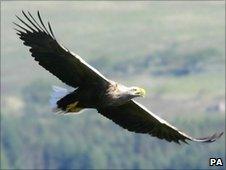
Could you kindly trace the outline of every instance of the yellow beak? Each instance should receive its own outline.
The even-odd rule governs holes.
[[[140,94],[143,98],[144,97],[146,93],[145,89],[141,88],[139,88],[140,92]]]

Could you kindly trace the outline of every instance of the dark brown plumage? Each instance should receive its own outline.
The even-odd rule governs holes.
[[[173,142],[179,143],[179,141],[186,142],[186,140],[190,140],[200,142],[212,142],[219,138],[224,133],[215,134],[209,137],[201,138],[193,138],[181,132],[177,129],[145,108],[145,107],[133,100],[133,98],[142,96],[146,93],[143,89],[136,87],[127,87],[113,81],[109,80],[87,63],[79,56],[69,51],[57,42],[49,22],[48,24],[48,28],[46,28],[38,11],[38,15],[39,22],[28,12],[27,14],[22,11],[23,16],[27,19],[28,23],[17,17],[27,28],[23,27],[16,23],[13,23],[21,29],[16,28],[17,33],[26,46],[29,46],[32,57],[43,67],[62,81],[68,85],[77,89],[70,93],[65,89],[58,87],[54,87],[55,92],[52,96],[51,103],[55,108],[55,111],[59,111],[65,113],[75,112],[78,113],[85,108],[93,108],[97,109],[99,113],[115,122],[117,124],[130,131],[138,133],[143,133]]]

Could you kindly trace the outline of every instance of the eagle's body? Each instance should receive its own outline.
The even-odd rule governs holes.
[[[95,108],[100,106],[98,106],[102,101],[102,95],[103,97],[105,93],[97,86],[91,86],[93,87],[88,86],[84,86],[82,87],[77,89],[70,93],[65,96],[61,96],[62,98],[57,101],[57,108],[61,109],[61,110],[66,112],[64,113],[71,112],[75,112],[76,108]],[[78,103],[72,107],[71,110],[67,110],[68,106],[71,104],[75,103],[76,102]]]
[[[85,85],[81,87],[78,88],[72,92],[67,94],[64,96],[59,96],[63,98],[57,98],[60,100],[56,101],[57,106],[55,109],[59,111],[63,111],[65,113],[73,112],[77,112],[85,108],[95,108],[99,109],[104,108],[110,106],[118,106],[122,105],[127,102],[134,97],[130,95],[126,93],[125,93],[128,88],[122,85],[112,81],[110,82],[112,83],[104,87],[98,87],[100,86],[94,84],[90,85]]]
[[[39,24],[30,13],[26,14],[22,11],[23,14],[29,23],[28,24],[18,17],[17,18],[28,28],[25,28],[15,23],[21,30],[16,29],[18,34],[25,45],[31,47],[30,50],[32,57],[43,67],[57,77],[63,82],[76,89],[70,93],[65,89],[58,87],[54,87],[54,92],[50,101],[54,111],[62,113],[81,113],[80,110],[87,108],[94,108],[101,114],[127,130],[138,133],[145,133],[171,142],[172,141],[179,143],[179,141],[185,142],[189,140],[201,142],[212,142],[219,138],[223,133],[215,134],[209,137],[201,138],[194,138],[182,132],[159,117],[151,112],[143,106],[132,99],[136,97],[144,96],[145,92],[144,89],[137,87],[127,87],[121,84],[108,79],[87,63],[79,56],[71,52],[58,43],[56,40],[49,23],[48,24],[49,29],[46,28],[38,11]]]
[[[130,95],[126,93],[129,88],[113,81],[110,81],[111,83],[104,87],[99,87],[99,86],[95,84],[89,85],[82,85],[84,86],[78,88],[72,92],[64,96],[62,95],[56,103],[57,105],[55,109],[61,112],[62,111],[65,113],[73,112],[77,112],[85,108],[90,108],[103,109],[110,106],[119,106],[124,104],[133,98],[134,96]]]

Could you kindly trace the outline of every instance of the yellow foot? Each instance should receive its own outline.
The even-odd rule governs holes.
[[[79,102],[77,101],[73,103],[68,105],[66,109],[66,112],[78,112],[84,108],[76,107],[77,106]]]

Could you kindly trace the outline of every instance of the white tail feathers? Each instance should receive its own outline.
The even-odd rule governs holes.
[[[61,99],[63,97],[68,94],[68,90],[67,89],[56,86],[52,86],[53,92],[51,95],[50,102],[51,108],[56,111],[57,109],[57,101]]]

